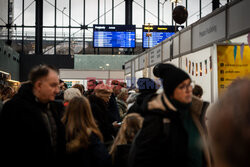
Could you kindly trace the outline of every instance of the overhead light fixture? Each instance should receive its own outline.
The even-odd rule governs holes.
[[[106,64],[106,66],[109,66],[109,64]]]

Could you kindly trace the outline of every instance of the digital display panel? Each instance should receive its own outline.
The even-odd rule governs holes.
[[[143,48],[150,48],[155,46],[164,40],[175,34],[175,28],[176,30],[176,32],[185,27],[183,26],[175,26],[177,27],[173,26],[148,26],[144,25],[143,28]],[[147,34],[149,31],[151,34],[150,38],[149,36],[148,38]]]
[[[135,30],[136,29],[135,25],[94,25],[93,30],[93,44],[94,48],[135,48],[135,42],[136,44],[135,37],[136,39]]]

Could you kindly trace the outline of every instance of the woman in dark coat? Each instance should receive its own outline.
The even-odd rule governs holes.
[[[67,162],[70,166],[74,164],[79,166],[90,167],[109,167],[111,164],[111,160],[108,151],[103,143],[103,138],[101,133],[96,124],[92,114],[90,105],[88,99],[84,97],[74,97],[69,103],[67,107],[66,112],[62,120],[65,125],[67,145],[66,144],[67,156]]]
[[[129,167],[149,167],[156,166],[179,167],[211,167],[210,158],[203,130],[199,120],[199,115],[203,103],[196,98],[192,98],[192,91],[191,80],[187,73],[180,69],[170,64],[157,64],[154,69],[154,75],[162,79],[164,90],[164,94],[153,95],[144,100],[143,104],[144,120],[143,127],[136,137],[132,145],[129,157]]]
[[[104,142],[107,146],[112,143],[112,142],[116,135],[116,130],[114,126],[116,126],[117,122],[113,122],[113,119],[110,117],[108,108],[108,104],[112,91],[112,90],[108,85],[100,84],[98,85],[97,85],[94,91],[94,94],[89,96],[89,100],[91,105],[92,112],[98,126],[103,136],[104,140]]]

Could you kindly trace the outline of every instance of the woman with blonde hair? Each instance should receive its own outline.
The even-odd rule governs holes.
[[[132,143],[135,136],[140,129],[141,129],[143,121],[143,117],[136,113],[132,113],[125,116],[122,122],[122,124],[116,137],[111,148],[109,153],[111,154],[112,158],[113,166],[118,167],[127,167],[128,156],[130,149]]]
[[[111,162],[110,157],[106,148],[103,143],[102,144],[103,139],[102,135],[95,122],[88,99],[84,97],[74,97],[69,103],[66,109],[66,112],[62,120],[65,126],[66,137],[67,145],[66,143],[67,157],[67,161],[71,164],[81,164],[86,167],[110,166]]]

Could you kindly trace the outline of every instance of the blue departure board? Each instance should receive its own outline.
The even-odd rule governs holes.
[[[135,25],[94,25],[93,30],[93,44],[94,48],[135,48],[135,37],[136,39],[135,30],[136,29]]]
[[[164,40],[170,37],[175,34],[175,28],[177,32],[180,29],[184,28],[184,26],[176,26],[176,29],[175,26],[151,26],[149,27],[145,25],[144,27],[143,25],[143,48],[150,48],[155,46]],[[152,37],[147,37],[148,30],[150,30],[151,36]]]

